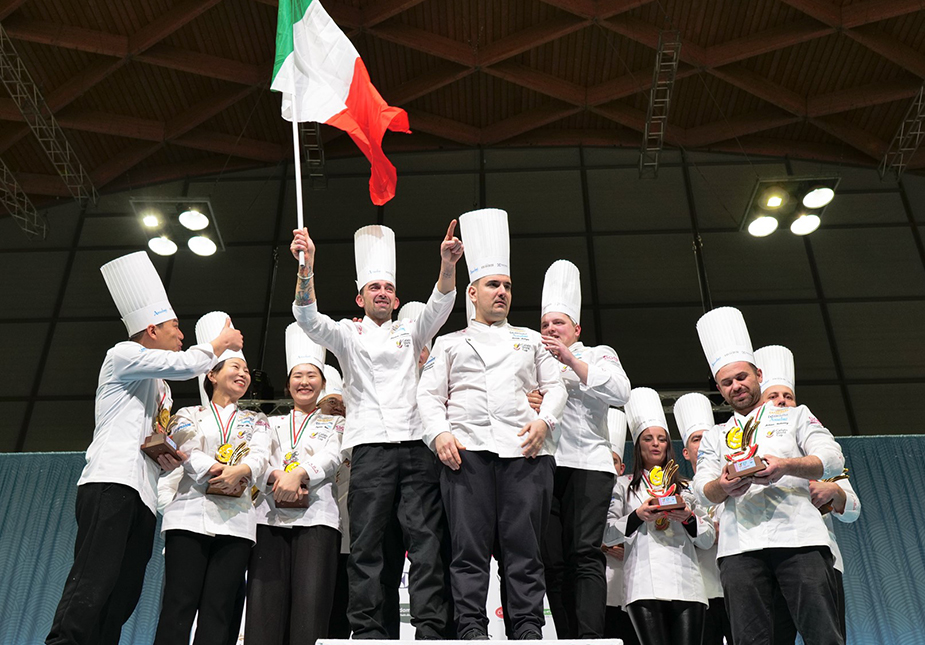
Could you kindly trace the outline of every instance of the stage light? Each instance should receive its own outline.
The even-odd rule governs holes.
[[[802,202],[803,206],[814,209],[823,207],[829,204],[834,197],[834,190],[826,186],[816,186],[803,197]]]
[[[802,214],[795,218],[790,225],[790,229],[793,234],[801,236],[807,235],[817,230],[821,223],[821,219],[818,215],[809,213],[811,214]]]
[[[191,208],[182,212],[179,216],[179,222],[186,228],[193,231],[199,231],[204,229],[209,225],[209,221],[208,217],[198,210]]]
[[[162,256],[169,256],[174,254],[177,252],[178,248],[176,244],[168,238],[164,236],[160,236],[149,239],[148,244],[149,248],[155,253]]]
[[[159,227],[160,221],[156,214],[150,213],[144,215],[142,221],[145,226],[149,228],[154,228]]]
[[[217,248],[216,244],[210,239],[204,236],[194,236],[189,239],[187,243],[191,251],[200,256],[211,256],[216,252]]]
[[[765,215],[755,219],[749,224],[747,229],[750,234],[755,237],[766,237],[775,231],[778,227],[778,219],[772,216]]]

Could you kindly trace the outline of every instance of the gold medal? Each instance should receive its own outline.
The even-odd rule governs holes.
[[[726,443],[729,448],[733,450],[739,450],[742,446],[743,430],[737,425],[727,432],[726,437]]]
[[[653,487],[660,488],[663,486],[664,476],[662,468],[658,466],[656,466],[650,470],[649,475],[649,479]]]
[[[168,427],[170,417],[170,413],[168,409],[162,408],[159,412],[157,418],[157,423],[160,428],[165,429]]]
[[[298,461],[294,461],[296,462],[292,462],[285,466],[285,472],[291,472],[300,465]]]
[[[231,459],[232,455],[234,451],[232,445],[229,443],[224,443],[217,449],[216,454],[216,460],[221,463],[228,464]]]

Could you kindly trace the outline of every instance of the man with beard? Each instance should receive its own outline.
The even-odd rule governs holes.
[[[735,644],[771,643],[774,623],[774,586],[778,585],[806,645],[845,645],[838,623],[836,583],[827,531],[810,493],[810,480],[826,478],[841,474],[844,463],[842,452],[829,431],[805,407],[779,408],[761,402],[761,371],[757,368],[745,320],[737,309],[726,307],[707,312],[697,323],[699,337],[719,391],[734,411],[732,418],[704,433],[699,447],[698,466],[693,482],[694,492],[704,504],[723,504],[718,551],[719,566]],[[751,452],[746,439],[753,430],[756,464],[765,467],[749,476],[740,476],[731,462]]]

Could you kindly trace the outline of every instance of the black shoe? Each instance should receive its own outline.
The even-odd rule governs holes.
[[[489,640],[487,633],[477,628],[473,628],[464,633],[460,638],[460,640]]]
[[[543,640],[542,635],[538,632],[530,630],[531,631],[526,631],[521,634],[516,640]]]

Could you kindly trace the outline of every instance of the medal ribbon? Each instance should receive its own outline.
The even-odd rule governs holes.
[[[290,417],[290,427],[291,449],[294,451],[310,419],[313,418],[318,411],[317,406],[311,413],[305,416],[300,428],[296,432],[294,418],[295,420],[295,410],[292,411]]]
[[[232,414],[226,427],[222,423],[216,407],[214,403],[210,402],[211,408],[216,422],[220,430],[221,436],[222,444],[228,444],[234,421],[237,413],[237,408]]]
[[[761,410],[756,420],[756,425],[760,422],[763,415],[766,409],[767,404],[761,406]],[[736,428],[744,432],[744,430],[739,423],[739,422],[736,418]]]

